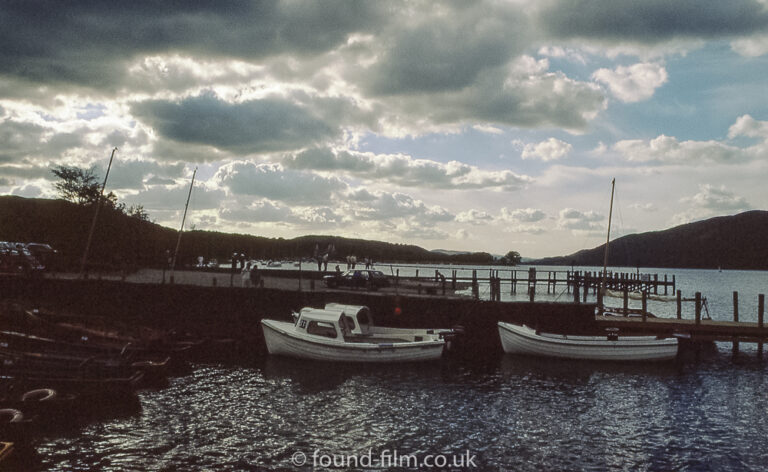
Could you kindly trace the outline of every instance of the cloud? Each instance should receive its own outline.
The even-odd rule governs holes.
[[[404,125],[412,132],[440,130],[440,126],[458,126],[473,122],[479,122],[522,127],[552,126],[572,130],[584,130],[587,125],[605,106],[605,97],[599,87],[594,83],[575,80],[560,72],[541,71],[539,62],[535,71],[526,69],[530,64],[523,58],[499,68],[487,70],[477,76],[471,85],[449,93],[425,93],[412,95],[388,97],[382,104],[383,116],[381,122],[383,133],[397,134]],[[520,60],[527,63],[521,65]]]
[[[682,198],[682,202],[688,203],[697,208],[709,210],[715,213],[746,210],[750,208],[750,206],[744,197],[739,196],[729,190],[723,185],[717,187],[710,184],[699,185],[699,192],[691,197]]]
[[[123,160],[125,159],[116,158],[110,171],[107,187],[113,189],[133,190],[138,189],[143,189],[145,184],[145,179],[155,184],[172,184],[175,182],[172,178],[183,177],[184,163],[168,164],[162,164],[155,161],[150,161],[135,159]],[[97,165],[96,174],[102,179],[106,171],[106,163]]]
[[[729,190],[724,185],[714,186],[710,184],[699,184],[699,192],[689,197],[685,197],[680,200],[681,203],[689,205],[687,209],[672,216],[671,220],[673,224],[682,224],[715,216],[726,214],[732,214],[742,211],[749,210],[751,206],[744,197],[740,196]]]
[[[731,44],[732,49],[742,56],[751,57],[758,57],[768,53],[768,34],[762,34],[760,35],[756,35],[751,37],[734,40]]]
[[[545,162],[548,161],[557,160],[562,158],[572,151],[572,145],[563,141],[553,138],[548,138],[550,139],[534,144],[526,144],[521,155],[522,159],[540,159]]]
[[[768,13],[761,2],[752,0],[736,0],[728,2],[701,2],[697,0],[681,0],[673,2],[662,0],[652,0],[637,2],[632,0],[572,1],[556,1],[544,1],[536,16],[540,24],[552,37],[567,38],[577,38],[606,41],[622,41],[652,44],[682,38],[702,38],[711,39],[747,35],[763,31],[768,23]]]
[[[501,209],[501,219],[505,221],[515,222],[534,223],[542,220],[546,218],[546,214],[542,210],[531,208],[517,209],[511,210],[505,207]]]
[[[500,220],[509,224],[505,225],[503,231],[507,233],[517,233],[542,234],[546,232],[545,227],[537,223],[543,221],[547,216],[541,209],[526,208],[510,210],[509,208],[503,207],[501,210]]]
[[[33,184],[28,184],[12,189],[10,194],[27,198],[35,198],[46,197],[45,193],[41,187],[37,185]]]
[[[540,225],[530,224],[517,224],[512,226],[506,227],[502,230],[506,233],[511,233],[515,234],[520,233],[524,233],[538,235],[546,233],[547,231],[544,227]]]
[[[230,202],[225,201],[222,206],[218,209],[218,216],[223,219],[236,222],[241,221],[246,221],[256,223],[273,222],[292,223],[298,220],[294,215],[290,207],[277,204],[278,203],[263,199],[244,206],[240,206],[230,207]]]
[[[127,64],[133,57],[150,55],[167,50],[202,56],[223,56],[254,60],[281,54],[311,55],[321,53],[344,43],[353,32],[370,28],[378,22],[377,18],[387,10],[376,3],[364,3],[329,0],[321,5],[312,2],[223,0],[214,4],[192,3],[181,9],[174,5],[144,0],[109,5],[93,2],[42,3],[37,1],[19,2],[4,6],[0,24],[3,46],[0,50],[0,74],[46,83],[64,83],[108,90],[119,88]]]
[[[455,4],[447,8],[440,8],[439,15],[429,14],[430,5],[424,4],[415,7],[423,9],[422,14],[391,24],[377,49],[378,59],[365,73],[367,90],[374,95],[396,95],[422,93],[436,93],[460,90],[472,85],[485,70],[503,66],[523,45],[516,39],[528,29],[524,19],[516,9],[500,4],[487,3],[481,8],[472,8],[465,5]]]
[[[680,164],[714,162],[719,163],[738,163],[752,158],[751,153],[741,148],[724,144],[715,140],[701,141],[679,141],[673,137],[662,135],[649,141],[643,140],[622,140],[612,146],[612,150],[616,152],[627,161],[634,162],[655,162],[663,164]]]
[[[488,213],[484,211],[472,209],[467,211],[457,214],[455,220],[460,223],[466,223],[478,225],[481,224],[485,224],[494,221],[494,217]]]
[[[477,131],[488,134],[497,135],[503,134],[503,130],[494,126],[484,125],[479,124],[481,125],[473,125],[472,128]]]
[[[592,76],[596,81],[606,84],[614,97],[624,102],[636,102],[648,99],[653,96],[656,89],[667,82],[668,75],[664,67],[658,64],[648,63],[639,63],[628,67],[620,66],[613,70],[602,68],[594,72]]]
[[[300,148],[337,137],[340,131],[315,115],[307,108],[277,97],[246,101],[241,103],[231,103],[221,99],[213,93],[205,93],[195,97],[188,97],[178,102],[163,100],[149,100],[132,105],[132,112],[151,126],[162,136],[175,141],[208,145],[220,149],[246,153],[281,151]]]
[[[636,203],[629,205],[630,206],[628,207],[646,212],[654,212],[658,211],[658,207],[655,204],[651,203]]]
[[[346,150],[333,150],[326,148],[314,148],[295,154],[283,156],[282,163],[286,168],[305,170],[334,171],[366,179],[384,181],[407,187],[413,187],[443,189],[497,189],[506,191],[519,190],[532,181],[531,177],[516,174],[510,170],[486,171],[474,166],[455,161],[444,163],[423,159],[415,159],[410,156],[401,154],[377,154]]]
[[[768,139],[768,121],[757,121],[748,114],[739,117],[733,125],[729,128],[728,135],[730,139],[740,136],[750,137],[755,138]]]
[[[345,213],[354,220],[383,220],[401,218],[411,219],[425,225],[432,225],[439,222],[454,221],[454,215],[439,206],[428,206],[423,202],[403,193],[371,192],[363,189],[350,192],[347,196],[346,203],[340,203]]]
[[[228,189],[233,195],[246,195],[297,204],[321,204],[329,202],[333,194],[347,190],[347,184],[334,177],[325,177],[308,172],[302,172],[284,168],[278,164],[258,164],[247,161],[235,161],[220,166],[213,179],[220,187]]]
[[[154,186],[148,187],[134,194],[127,194],[120,200],[125,202],[128,206],[135,204],[141,205],[148,210],[182,210],[189,194],[189,182],[181,184],[168,187],[164,186]],[[224,190],[217,189],[200,182],[196,182],[190,198],[190,210],[217,209],[225,196]]]
[[[593,211],[582,212],[571,208],[567,208],[560,211],[557,224],[559,228],[570,230],[576,232],[587,232],[592,233],[605,230],[602,222],[606,217]]]

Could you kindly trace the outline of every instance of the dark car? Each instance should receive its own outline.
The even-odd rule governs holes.
[[[338,274],[325,276],[324,281],[325,285],[330,288],[345,286],[348,287],[365,287],[373,289],[377,289],[381,287],[387,287],[391,284],[383,272],[376,270],[358,269],[354,269]]]
[[[49,269],[54,265],[58,252],[52,248],[49,244],[39,243],[33,243],[35,242],[26,244],[25,249],[38,261],[42,268]]]

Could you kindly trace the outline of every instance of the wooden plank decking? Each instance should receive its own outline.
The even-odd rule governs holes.
[[[694,340],[733,341],[736,337],[741,341],[768,341],[768,326],[761,327],[755,322],[745,322],[702,320],[698,323],[694,320],[670,318],[648,318],[644,321],[639,317],[631,317],[598,315],[594,318],[598,329],[617,328],[623,332],[655,334],[660,335],[671,335],[675,334],[688,335]]]

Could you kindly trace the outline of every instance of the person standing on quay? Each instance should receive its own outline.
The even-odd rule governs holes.
[[[250,270],[250,280],[253,287],[258,287],[259,285],[260,279],[260,275],[258,271],[258,264],[256,263],[255,262]]]
[[[242,271],[241,275],[242,277],[242,286],[244,287],[248,287],[248,284],[250,280],[251,264],[252,263],[248,262],[245,267]]]

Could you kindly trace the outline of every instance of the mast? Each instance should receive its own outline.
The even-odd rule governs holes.
[[[172,260],[170,271],[171,281],[173,278],[173,274],[175,267],[177,256],[179,249],[183,230],[188,208],[197,169],[197,167],[193,170],[193,174],[186,202],[181,225],[178,236],[177,243]]]
[[[118,149],[116,146],[112,151],[107,170],[105,176],[98,199],[94,216],[89,232],[83,256],[81,262],[79,274],[79,279],[84,276],[88,255],[98,217],[102,203],[104,189],[107,181],[113,160],[115,154]]]
[[[601,285],[601,289],[604,289],[606,284],[607,270],[607,265],[609,250],[610,233],[612,217],[612,211],[614,194],[615,186],[615,177],[612,181],[611,200],[610,198],[609,217],[607,235],[604,253],[604,261],[602,279]]]

